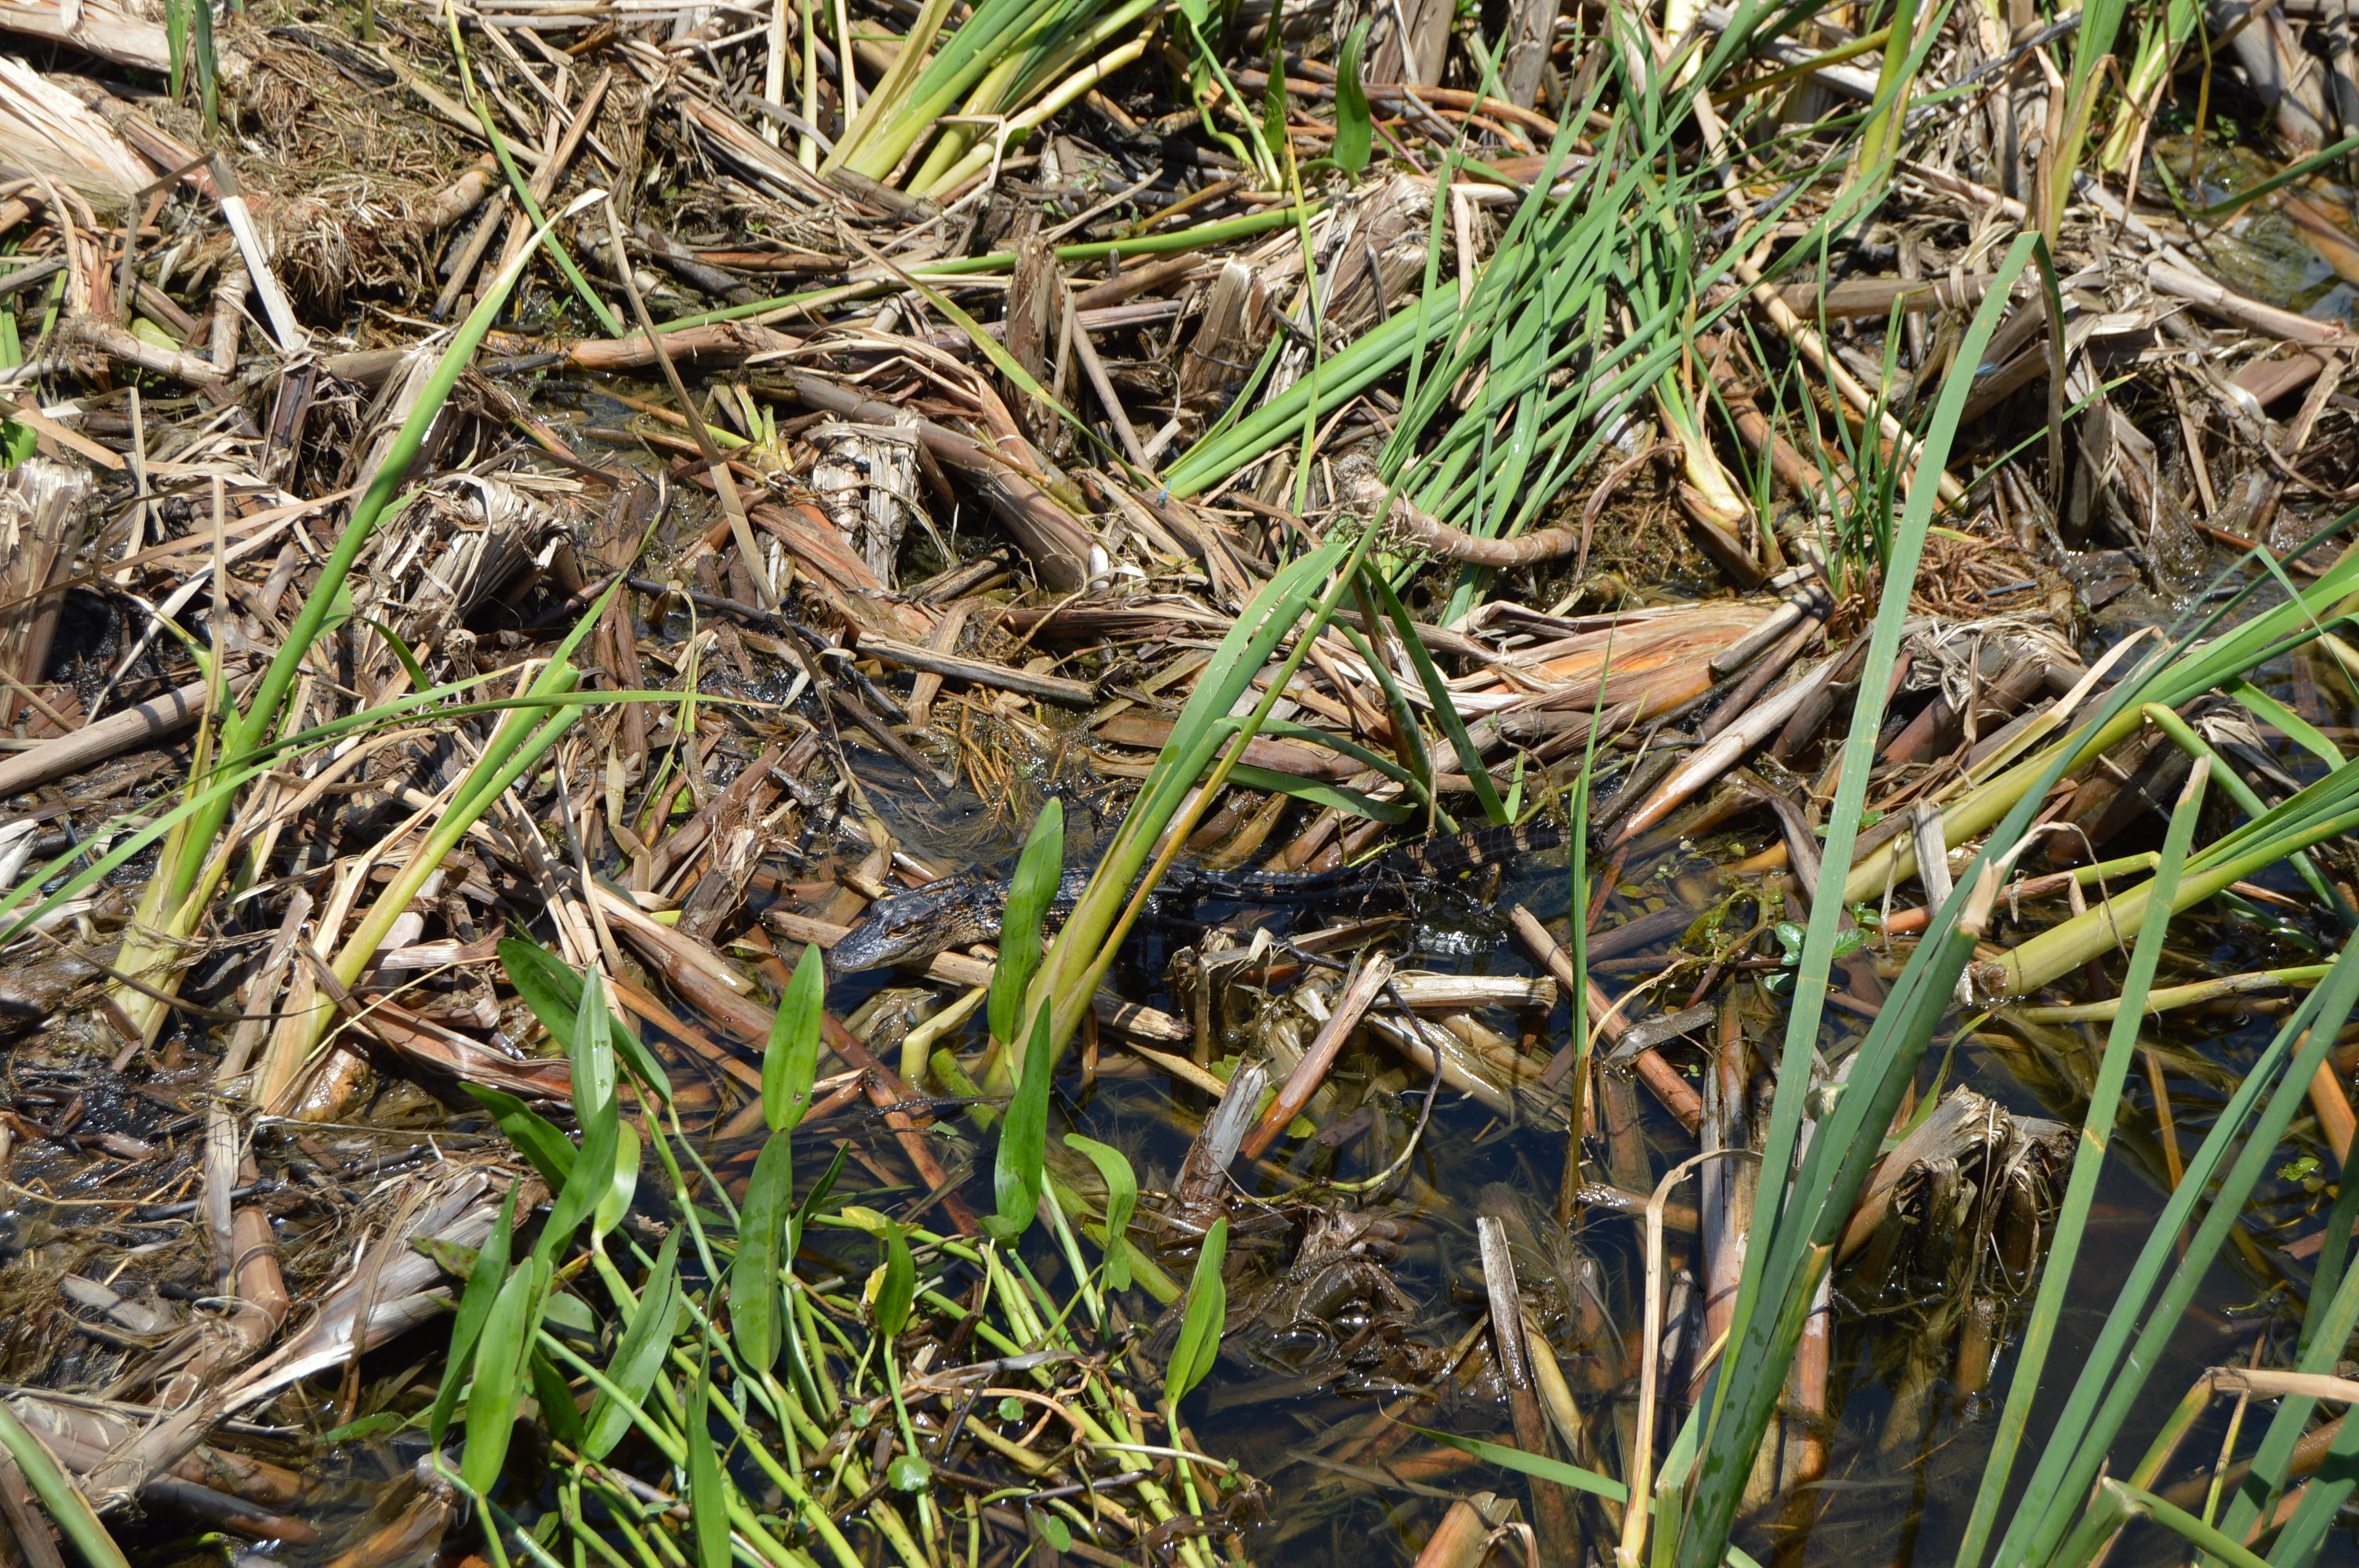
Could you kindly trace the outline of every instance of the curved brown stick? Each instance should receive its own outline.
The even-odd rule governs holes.
[[[1515,568],[1578,554],[1576,575],[1584,568],[1593,524],[1614,492],[1639,466],[1680,449],[1672,443],[1659,443],[1633,456],[1613,469],[1592,493],[1578,523],[1533,531],[1509,540],[1480,538],[1442,522],[1396,493],[1385,521],[1405,540],[1443,558],[1491,568]],[[1346,481],[1351,503],[1366,514],[1383,506],[1386,487],[1370,468]]]

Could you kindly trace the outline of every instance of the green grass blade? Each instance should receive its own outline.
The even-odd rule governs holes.
[[[2307,1086],[2343,1022],[2359,1001],[2359,939],[2346,945],[2328,978],[2295,1010],[2242,1080],[2193,1157],[2127,1275],[2107,1320],[2084,1356],[2075,1384],[1995,1553],[1996,1562],[2039,1561],[2057,1550],[2106,1458],[2108,1451],[2207,1270],[2241,1217],[2242,1206],[2270,1164],[2284,1130],[2307,1102]],[[2180,1246],[2181,1234],[2200,1202],[2207,1206],[2194,1236]]]
[[[127,1560],[79,1489],[73,1486],[45,1444],[0,1400],[0,1449],[6,1452],[59,1530],[74,1546],[90,1568],[128,1568]]]
[[[1380,572],[1364,572],[1364,579],[1393,626],[1431,703],[1435,718],[1451,743],[1480,804],[1493,824],[1504,825],[1508,818],[1484,761],[1456,708],[1453,693],[1416,632],[1414,622],[1391,585]]]
[[[2170,916],[2168,890],[2152,903],[2137,935],[2116,1014],[2094,1077],[2064,1199],[2054,1224],[2044,1271],[1957,1560],[1962,1563],[1978,1563],[2005,1493],[2065,1303],[2144,1020],[2147,996],[2157,976]],[[2205,791],[2207,766],[2199,762],[2173,811],[2157,875],[2158,889],[2174,890],[2192,841]]]
[[[1823,855],[1820,898],[1812,907],[1788,1021],[1762,1169],[1762,1204],[1748,1244],[1725,1355],[1712,1381],[1712,1404],[1677,1551],[1682,1568],[1701,1568],[1722,1556],[1746,1477],[1794,1349],[1808,1301],[1788,1293],[1802,1281],[1814,1234],[1834,1208],[1847,1212],[1880,1138],[1881,1125],[1868,1132],[1864,1152],[1846,1148],[1838,1132],[1853,1105],[1897,1104],[1900,1087],[1888,1076],[1908,1073],[1936,1028],[1950,988],[1972,947],[1958,952],[1940,925],[1930,927],[1903,975],[1916,991],[1896,990],[1869,1036],[1883,1060],[1869,1068],[1866,1044],[1832,1123],[1818,1130],[1802,1173],[1790,1182],[1843,909],[1834,891],[1845,884],[1864,806],[1870,769],[1916,572],[1937,500],[1934,484],[1915,485],[1897,527],[1847,738]],[[2035,258],[2038,237],[2024,234],[2012,246],[1961,345],[1959,363],[1976,364],[2006,310],[2006,293]],[[1945,466],[1971,390],[1971,376],[1946,377],[1919,460],[1929,476]],[[1904,998],[1920,1038],[1902,1039],[1886,1027],[1901,1022]],[[1942,917],[1954,923],[1969,890],[1962,881]],[[1928,987],[1938,962],[1948,977]]]

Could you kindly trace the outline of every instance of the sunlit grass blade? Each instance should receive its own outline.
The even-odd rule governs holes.
[[[2083,1357],[2071,1395],[2060,1412],[1994,1557],[1999,1563],[2044,1559],[2060,1545],[2201,1281],[2240,1218],[2245,1203],[2277,1155],[2277,1145],[2295,1116],[2307,1105],[2307,1087],[2336,1033],[2359,1000],[2359,940],[2346,945],[2328,979],[2293,1011],[2237,1087],[2192,1158],[2125,1279],[2108,1317]],[[2201,1206],[2203,1214],[2191,1238],[2183,1233]]]
[[[1959,1554],[1962,1562],[1976,1562],[2006,1489],[2071,1284],[2084,1232],[2111,1142],[2113,1126],[2145,1021],[2146,1000],[2158,969],[2170,916],[2169,899],[2190,849],[2205,793],[2209,765],[2198,762],[2173,811],[2156,879],[2163,896],[2153,902],[2137,935],[2120,995],[2121,1002],[2093,1082],[2064,1198],[2053,1224],[2042,1280],[2025,1334]]]
[[[1720,1559],[1801,1331],[1829,1227],[1845,1220],[1886,1126],[1866,1113],[1897,1105],[1972,950],[1972,935],[1962,923],[1971,897],[1986,897],[1987,866],[1961,884],[1919,945],[1848,1071],[1847,1087],[1829,1123],[1818,1127],[1799,1172],[1794,1169],[1844,904],[1837,896],[1813,902],[1777,1076],[1777,1087],[1763,1152],[1762,1200],[1747,1246],[1725,1352],[1714,1375],[1687,1508],[1676,1524],[1676,1559],[1682,1568],[1705,1568]],[[1895,534],[1828,824],[1820,885],[1830,893],[1844,884],[1864,809],[1869,774],[1918,564],[1933,517],[1934,486],[1914,488]],[[2006,309],[2006,293],[2034,259],[2037,236],[2019,236],[1996,272],[1999,278],[1963,337],[1959,363],[1976,364]],[[1969,375],[1946,377],[1921,457],[1933,472],[1944,467],[1971,390]],[[1661,1534],[1673,1535],[1676,1521],[1664,1520]]]
[[[85,1498],[66,1475],[45,1444],[0,1400],[0,1450],[6,1453],[60,1533],[73,1545],[89,1568],[128,1568],[127,1560]]]
[[[544,223],[511,265],[495,277],[433,367],[409,414],[387,446],[385,458],[320,567],[319,574],[243,709],[224,716],[215,767],[239,766],[270,739],[297,676],[346,592],[351,571],[406,481],[428,435],[528,263],[549,232]],[[159,989],[180,959],[184,943],[196,928],[212,890],[228,871],[227,860],[213,849],[235,800],[235,791],[206,788],[212,779],[194,778],[190,788],[205,801],[169,835],[114,966]],[[152,1040],[168,1009],[148,991],[119,986],[114,999],[136,1034]],[[592,192],[567,209],[566,217],[603,193]]]

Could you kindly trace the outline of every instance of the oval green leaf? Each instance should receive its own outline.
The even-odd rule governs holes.
[[[775,1365],[779,1346],[780,1288],[778,1279],[779,1246],[792,1200],[793,1176],[790,1132],[773,1132],[758,1156],[740,1211],[740,1227],[728,1286],[735,1346],[749,1368],[766,1372]]]
[[[762,1081],[765,1117],[772,1131],[788,1130],[798,1125],[809,1108],[816,1075],[826,982],[824,963],[817,945],[808,945],[788,985],[776,1015],[765,1055]]]
[[[1166,1373],[1167,1396],[1175,1406],[1210,1372],[1217,1358],[1226,1310],[1226,1292],[1222,1272],[1227,1238],[1227,1222],[1224,1217],[1214,1221],[1205,1236],[1189,1291],[1181,1328]]]
[[[1016,871],[1003,912],[998,960],[992,980],[986,1007],[991,1038],[1004,1043],[1013,1039],[1027,991],[1041,957],[1041,929],[1046,914],[1054,903],[1061,879],[1063,856],[1062,803],[1050,798],[1036,819]]]
[[[1064,1145],[1086,1156],[1095,1167],[1106,1187],[1103,1243],[1105,1281],[1115,1292],[1127,1289],[1131,1279],[1130,1256],[1125,1232],[1136,1205],[1138,1192],[1135,1172],[1125,1156],[1113,1147],[1078,1134],[1068,1134]]]
[[[605,1375],[624,1402],[618,1402],[602,1389],[590,1410],[582,1453],[591,1460],[603,1459],[631,1425],[635,1407],[642,1404],[671,1345],[676,1323],[683,1308],[676,1268],[685,1227],[676,1226],[665,1238]]]
[[[1003,1119],[993,1175],[996,1212],[990,1230],[1003,1244],[1012,1244],[1037,1218],[1042,1184],[1049,1099],[1056,1055],[1049,1044],[1050,1010],[1044,1006],[1037,1012],[1017,1087]]]

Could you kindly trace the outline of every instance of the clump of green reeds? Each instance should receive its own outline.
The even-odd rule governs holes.
[[[494,1555],[544,1557],[561,1540],[614,1568],[658,1562],[772,1564],[981,1562],[987,1535],[1131,1549],[1149,1530],[1173,1538],[1180,1561],[1210,1568],[1231,1475],[1189,1453],[1175,1402],[1209,1368],[1223,1314],[1218,1240],[1205,1243],[1163,1399],[1151,1395],[1158,1374],[1125,1338],[1118,1294],[1132,1287],[1126,1229],[1137,1188],[1125,1161],[1103,1145],[1071,1140],[1103,1175],[1100,1259],[1093,1265],[1057,1203],[1044,1203],[1048,1085],[1032,1076],[999,1119],[1004,1185],[995,1240],[940,1233],[847,1199],[842,1152],[799,1195],[795,1156],[820,1043],[823,961],[807,951],[781,1003],[763,1068],[766,1140],[744,1179],[709,1167],[680,1126],[667,1083],[607,1009],[597,976],[578,977],[528,943],[503,949],[511,977],[554,1034],[569,1043],[578,1137],[571,1139],[508,1096],[481,1096],[555,1195],[529,1256],[515,1258],[504,1223],[467,1269],[442,1385],[424,1419],[438,1455],[455,1422],[465,1434],[451,1479],[481,1504]],[[527,1401],[559,1502],[553,1518],[529,1519],[531,1487],[506,1480]],[[1048,1228],[1049,1253],[1026,1255],[1035,1211]],[[953,1489],[938,1477],[953,1459],[965,1482]],[[639,1188],[647,1154],[658,1173],[650,1193]],[[1044,1261],[1063,1268],[1063,1285],[1051,1291]]]

